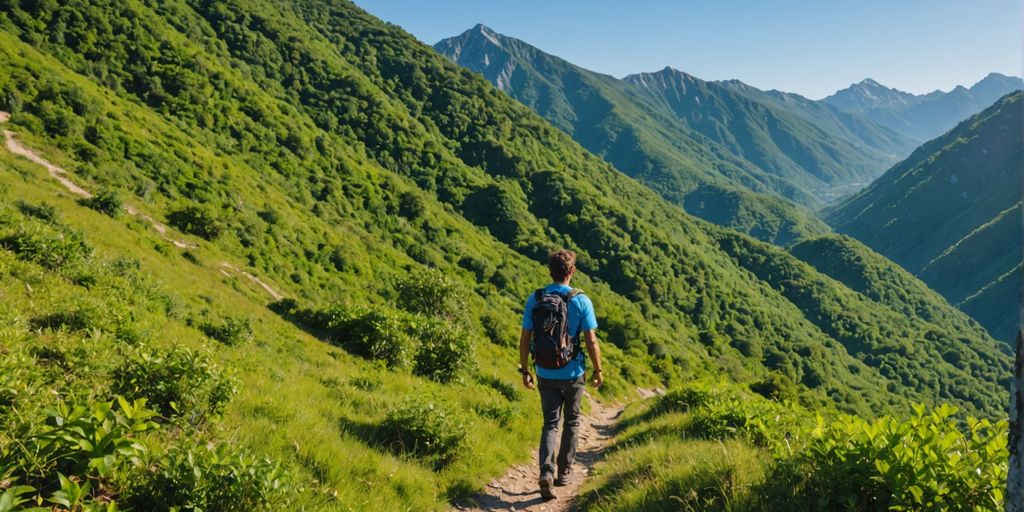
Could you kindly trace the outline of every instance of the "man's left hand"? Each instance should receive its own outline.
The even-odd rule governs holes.
[[[593,374],[591,384],[596,388],[601,386],[603,382],[603,374],[599,371],[595,371]]]

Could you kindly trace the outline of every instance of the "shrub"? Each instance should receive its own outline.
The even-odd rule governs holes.
[[[174,211],[168,215],[168,222],[183,232],[195,235],[211,241],[217,239],[222,233],[224,229],[223,223],[212,210],[202,207],[193,205],[189,205]]]
[[[466,436],[466,427],[455,419],[454,415],[442,406],[419,400],[413,400],[389,412],[379,430],[385,442],[394,452],[411,454],[434,462],[435,466],[442,467],[455,460]]]
[[[139,436],[156,429],[157,425],[151,421],[154,413],[146,407],[145,400],[130,402],[121,397],[109,402],[99,402],[82,399],[60,400],[47,412],[43,426],[28,425],[33,432],[18,436],[23,442],[10,445],[15,451],[4,454],[4,464],[11,464],[15,474],[25,478],[25,482],[43,492],[59,489],[58,474],[110,478],[125,464],[144,454],[145,448],[139,442]]]
[[[15,253],[20,259],[39,264],[51,270],[63,269],[90,258],[93,253],[92,248],[87,245],[79,232],[68,230],[58,230],[35,223],[30,223],[20,227],[12,234],[0,240],[0,246]]]
[[[400,280],[397,285],[398,295],[398,305],[409,312],[448,319],[452,319],[462,315],[465,307],[465,299],[459,284],[438,270],[430,269],[413,273]]]
[[[228,346],[234,346],[249,341],[253,338],[253,331],[250,320],[245,317],[226,317],[216,321],[209,321],[201,324],[200,329],[208,336]]]
[[[795,399],[799,398],[799,391],[795,384],[785,375],[775,372],[771,372],[767,376],[760,380],[749,385],[750,390],[766,398],[774,400]]]
[[[715,387],[703,382],[692,382],[681,387],[669,390],[662,396],[652,408],[652,412],[656,413],[673,412],[685,412],[705,406],[721,396],[721,392]]]
[[[113,388],[115,392],[134,398],[145,398],[153,409],[166,418],[183,418],[194,427],[198,427],[210,416],[219,414],[225,404],[235,392],[235,383],[218,367],[208,361],[206,357],[187,349],[176,349],[167,351],[142,349],[113,371]]]
[[[438,321],[419,322],[413,334],[419,341],[419,346],[415,357],[414,374],[422,376],[444,383],[461,380],[465,372],[473,366],[476,357],[474,345],[465,331],[454,324],[448,324]]]
[[[19,211],[24,214],[52,224],[58,222],[58,213],[56,207],[50,204],[45,202],[35,205],[20,200],[15,203]]]
[[[85,206],[114,218],[118,217],[123,210],[123,204],[120,196],[115,190],[109,189],[103,189],[90,198],[83,198],[78,202]]]
[[[161,511],[184,510],[205,510],[245,512],[264,509],[275,502],[283,493],[285,476],[280,466],[267,459],[257,459],[247,454],[234,451],[225,443],[208,444],[192,441],[182,446],[180,441],[157,462],[137,472],[129,483],[124,503],[133,510]]]
[[[394,312],[383,308],[351,307],[339,304],[320,310],[299,310],[294,313],[301,321],[312,327],[325,331],[332,340],[348,350],[358,355],[383,362],[388,368],[397,369],[408,368],[414,351],[414,342],[406,333],[405,320]]]
[[[1007,469],[1006,420],[996,423],[968,418],[962,431],[952,417],[958,412],[956,408],[943,405],[928,413],[923,406],[915,406],[913,415],[905,421],[886,416],[872,422],[853,416],[841,416],[827,425],[820,417],[809,446],[796,457],[779,463],[775,475],[768,480],[769,508],[793,510],[811,508],[823,510],[1001,510]]]

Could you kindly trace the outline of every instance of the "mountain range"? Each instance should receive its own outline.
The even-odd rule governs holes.
[[[1022,280],[1021,192],[1024,185],[1021,135],[1024,131],[1024,91],[1005,96],[984,111],[963,122],[944,135],[927,143],[864,190],[830,209],[825,217],[836,230],[853,236],[910,271],[982,324],[997,338],[1011,342],[1018,324],[1017,291]]]
[[[519,40],[499,34],[480,24],[460,35],[438,42],[434,48],[454,61],[481,74],[499,88],[538,112],[585,147],[693,214],[781,244],[800,236],[825,232],[812,216],[788,202],[765,196],[770,194],[803,206],[815,207],[864,185],[914,148],[912,143],[894,132],[828,106],[788,97],[783,101],[742,85],[707,82],[670,68],[619,79],[578,67]]]
[[[917,95],[890,88],[870,79],[866,79],[821,100],[843,111],[861,115],[879,124],[890,128],[919,143],[938,137],[962,121],[988,107],[1001,97],[1011,92],[1024,89],[1024,80],[996,73],[991,73],[969,88],[960,85],[948,92],[936,90],[930,93]]]

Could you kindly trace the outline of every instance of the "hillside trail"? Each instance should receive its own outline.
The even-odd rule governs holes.
[[[582,415],[576,458],[573,468],[574,477],[568,485],[554,488],[556,498],[546,501],[539,495],[538,478],[538,452],[534,450],[529,464],[514,465],[502,476],[489,483],[483,491],[471,498],[471,504],[455,505],[452,510],[470,512],[514,511],[567,512],[576,510],[576,499],[586,479],[591,473],[595,465],[601,460],[614,435],[616,426],[626,405],[618,404],[603,404],[588,393],[584,393],[590,405],[590,413]],[[637,389],[643,400],[664,392],[660,389]]]
[[[31,149],[20,143],[16,138],[14,133],[8,130],[2,130],[6,147],[11,153],[25,158],[47,169],[51,177],[55,179],[67,190],[72,194],[87,199],[93,197],[92,193],[74,183],[68,176],[68,172],[62,168],[50,162]],[[127,204],[122,207],[129,215],[142,219],[151,225],[165,241],[169,242],[179,249],[196,249],[197,245],[189,242],[173,238],[168,235],[169,228],[148,215]],[[281,300],[283,295],[256,276],[244,270],[240,270],[224,260],[219,265],[223,274],[230,276],[228,270],[243,276],[261,288],[276,300]],[[10,114],[0,110],[0,124],[10,121]]]

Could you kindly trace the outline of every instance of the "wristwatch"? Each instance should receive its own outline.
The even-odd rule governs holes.
[[[527,369],[520,367],[518,370],[519,372],[525,376],[529,376],[532,374]]]

